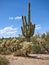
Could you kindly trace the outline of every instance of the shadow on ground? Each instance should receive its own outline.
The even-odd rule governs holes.
[[[27,58],[39,59],[44,60],[49,60],[49,57],[44,57],[32,56],[27,56]]]
[[[23,57],[27,58],[38,59],[45,60],[49,60],[49,57],[47,57],[41,56],[41,57],[37,55],[38,56],[34,55],[36,56],[29,55],[27,56],[17,56],[19,57]]]

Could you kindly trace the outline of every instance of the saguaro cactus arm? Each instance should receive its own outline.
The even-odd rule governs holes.
[[[30,1],[28,4],[28,24],[30,24]]]

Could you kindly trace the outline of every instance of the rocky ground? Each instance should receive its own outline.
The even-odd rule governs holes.
[[[12,55],[8,55],[4,56],[9,60],[9,65],[49,65],[49,55],[45,54],[33,54],[28,57],[16,57]]]

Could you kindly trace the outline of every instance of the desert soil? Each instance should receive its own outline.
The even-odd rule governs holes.
[[[12,55],[8,55],[4,56],[9,60],[9,65],[49,65],[49,55],[45,54],[33,54],[31,55],[29,56],[31,57],[19,57],[21,56],[17,57],[16,57]]]

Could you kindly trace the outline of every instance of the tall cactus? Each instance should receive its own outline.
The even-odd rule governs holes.
[[[30,20],[30,1],[28,4],[28,21],[27,23],[26,16],[22,16],[22,25],[21,30],[22,28],[22,33],[28,42],[30,42],[30,37],[33,36],[35,28],[35,24],[32,24]]]

